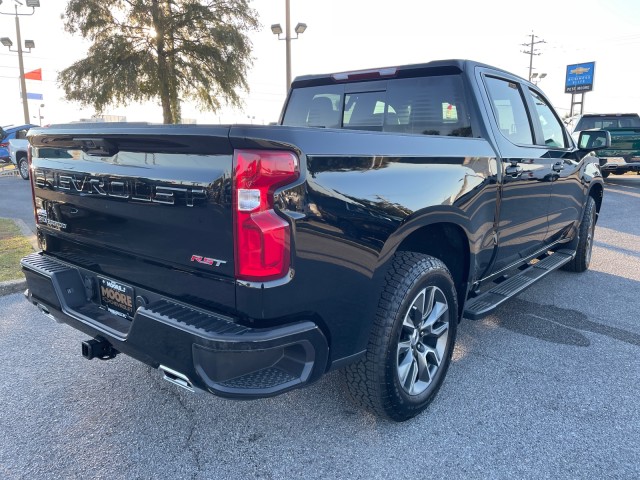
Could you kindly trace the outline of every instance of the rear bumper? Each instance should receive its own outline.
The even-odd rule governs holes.
[[[94,272],[59,260],[45,254],[32,254],[21,261],[28,285],[27,298],[48,316],[67,324],[95,338],[106,340],[116,350],[164,371],[166,378],[178,379],[177,383],[189,389],[203,390],[229,398],[257,398],[273,396],[317,380],[325,371],[328,355],[327,340],[317,325],[310,321],[303,321],[272,328],[251,328],[238,324],[230,317],[183,304],[141,288],[135,288],[136,307],[133,319],[123,318],[108,312],[100,306],[95,287],[97,276]]]
[[[627,161],[627,159],[623,157],[601,157],[600,160],[600,167],[602,171],[615,172],[640,171],[640,161]]]

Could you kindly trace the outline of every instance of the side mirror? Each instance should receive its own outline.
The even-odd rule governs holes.
[[[593,129],[591,130],[585,130],[580,132],[578,140],[578,148],[581,150],[600,150],[608,148],[611,146],[611,136],[609,131]]]

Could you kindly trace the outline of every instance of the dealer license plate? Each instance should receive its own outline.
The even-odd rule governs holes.
[[[100,293],[101,303],[108,311],[116,315],[126,318],[132,318],[134,314],[135,297],[133,288],[127,285],[108,279],[100,278],[100,284],[99,289]]]

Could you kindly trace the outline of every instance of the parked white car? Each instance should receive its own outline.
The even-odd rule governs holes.
[[[16,165],[22,178],[28,181],[29,177],[29,169],[27,152],[28,146],[28,139],[10,139],[8,147],[11,162]]]

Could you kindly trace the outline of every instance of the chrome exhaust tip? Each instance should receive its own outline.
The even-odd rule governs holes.
[[[163,378],[167,381],[193,393],[195,392],[195,389],[190,381],[187,376],[181,373],[171,369],[163,365],[160,365],[159,368],[163,373]]]

